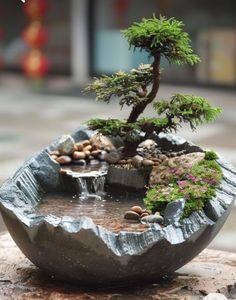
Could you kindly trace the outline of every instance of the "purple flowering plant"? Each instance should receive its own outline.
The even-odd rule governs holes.
[[[178,200],[185,197],[186,201],[184,213],[184,217],[188,217],[192,212],[197,211],[203,208],[206,202],[210,199],[215,196],[215,188],[220,182],[223,177],[223,175],[220,167],[215,160],[210,160],[204,159],[186,170],[178,169],[173,169],[171,174],[173,174],[168,186],[160,184],[151,187],[147,192],[146,198],[144,199],[144,203],[150,211],[159,211],[163,213],[167,204],[172,201]]]

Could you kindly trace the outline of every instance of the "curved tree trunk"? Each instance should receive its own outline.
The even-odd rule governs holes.
[[[148,104],[149,104],[154,100],[159,89],[160,73],[160,55],[159,53],[154,56],[154,61],[152,65],[153,67],[153,84],[152,89],[148,95],[145,101],[144,101],[137,105],[133,108],[127,121],[127,123],[132,123],[136,122],[138,118],[143,112]]]

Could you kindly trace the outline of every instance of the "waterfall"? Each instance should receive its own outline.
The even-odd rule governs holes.
[[[105,193],[105,185],[108,168],[107,164],[102,164],[100,165],[89,165],[85,167],[76,165],[71,167],[66,167],[61,170],[62,178],[64,186],[66,190],[75,192],[79,199],[84,200],[93,199],[97,200],[99,199],[101,200]]]
[[[76,178],[75,182],[76,192],[77,190],[77,195],[79,195],[81,199],[85,199],[89,197],[90,195],[88,188],[88,184],[86,179],[82,177],[77,177],[79,178]]]
[[[99,200],[104,194],[104,188],[106,180],[106,172],[102,171],[92,171],[94,172],[82,173],[70,172],[68,175],[72,177],[74,179],[74,183],[77,195],[78,195],[81,200],[91,199],[95,199]]]
[[[92,186],[93,189],[95,193],[99,194],[103,194],[104,192],[104,187],[106,179],[106,177],[104,176],[100,176],[98,177],[93,177],[91,178]]]

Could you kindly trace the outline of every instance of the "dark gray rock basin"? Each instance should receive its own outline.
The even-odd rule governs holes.
[[[46,149],[30,158],[0,189],[0,209],[7,227],[15,242],[26,256],[36,265],[47,272],[63,279],[85,285],[101,285],[106,286],[116,284],[128,284],[135,282],[157,281],[161,277],[171,273],[185,264],[202,251],[211,241],[223,225],[229,215],[236,193],[236,171],[227,163],[219,160],[225,176],[217,190],[217,196],[209,202],[206,208],[198,213],[194,213],[188,218],[179,223],[174,223],[162,229],[158,224],[154,224],[143,233],[127,232],[114,233],[94,224],[91,219],[85,216],[76,219],[66,216],[59,218],[52,215],[43,216],[35,214],[35,207],[46,193],[54,191],[60,191],[62,185],[59,173],[60,166],[50,159]],[[155,137],[162,149],[185,150],[192,152],[201,150],[200,148],[178,137],[162,134]],[[80,130],[73,136],[78,140],[87,138],[86,131]],[[56,144],[50,146],[52,149]]]

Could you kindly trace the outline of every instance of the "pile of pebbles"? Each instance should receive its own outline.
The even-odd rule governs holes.
[[[117,165],[121,168],[128,169],[139,169],[145,167],[153,167],[161,165],[168,162],[170,158],[177,157],[184,155],[185,152],[183,151],[179,152],[165,152],[165,155],[164,153],[158,154],[154,157],[151,157],[145,158],[139,155],[136,155],[127,159],[123,159],[118,161],[116,164]]]
[[[56,150],[50,152],[51,157],[61,165],[64,165],[74,163],[80,165],[85,165],[93,161],[94,162],[105,161],[110,164],[114,164],[125,169],[138,169],[144,167],[154,167],[162,164],[170,158],[183,155],[185,151],[177,152],[169,152],[161,151],[155,141],[148,139],[139,144],[137,148],[137,154],[124,160],[123,155],[123,148],[116,149],[110,140],[110,139],[100,134],[95,134],[90,140],[86,140],[76,143],[72,137],[68,135],[62,136],[58,142],[58,146]]]
[[[72,164],[85,165],[91,162],[105,161],[108,154],[112,151],[114,151],[114,147],[112,143],[107,139],[104,136],[102,140],[99,140],[99,136],[94,136],[89,140],[84,140],[80,142],[76,143],[72,137],[68,135],[63,135],[60,139],[56,150],[50,152],[51,157],[57,162],[61,165]]]
[[[137,169],[144,167],[149,167],[158,166],[162,164],[169,159],[175,157],[180,156],[185,154],[185,151],[174,152],[170,151],[161,151],[157,144],[154,140],[148,139],[138,145],[137,150],[136,149],[137,154],[136,155],[125,160],[126,159],[119,160],[117,163],[121,168],[130,169],[134,168]]]
[[[141,208],[143,207],[137,206],[133,206],[130,210],[125,212],[124,217],[125,220],[132,221],[150,224],[151,223],[163,224],[164,220],[164,219],[160,214],[159,212],[154,213],[156,214],[151,214],[148,210]]]

